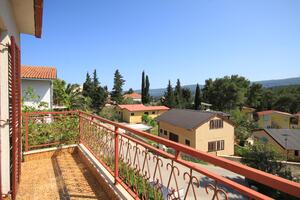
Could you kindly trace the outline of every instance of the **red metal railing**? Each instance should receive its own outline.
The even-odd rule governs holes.
[[[264,199],[272,199],[269,197],[251,189],[245,185],[212,171],[218,169],[214,166],[222,167],[223,171],[236,178],[244,179],[244,177],[254,180],[257,182],[296,197],[300,197],[300,184],[245,166],[241,164],[211,155],[148,133],[129,128],[127,126],[93,115],[79,111],[79,143],[87,148],[107,170],[115,179],[115,184],[120,184],[125,187],[134,198],[151,199],[196,199],[205,195],[210,198],[224,199],[239,198]],[[187,161],[183,159],[182,154],[190,156],[214,165],[203,165]],[[149,141],[164,145],[174,150],[174,154],[163,151],[149,144]]]
[[[64,112],[32,112],[23,114],[23,122],[24,144],[24,148],[25,152],[34,149],[56,146],[66,144],[72,144],[77,143],[79,134],[78,127],[78,111],[66,111]]]

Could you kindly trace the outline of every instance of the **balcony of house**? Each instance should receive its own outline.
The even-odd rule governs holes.
[[[68,112],[35,112],[23,114],[23,161],[21,169],[21,180],[18,187],[17,199],[221,199],[272,199],[251,187],[251,180],[294,197],[300,197],[300,184],[213,155],[202,152],[181,144],[130,128],[118,123],[87,113],[79,111],[72,111]],[[162,145],[168,147],[169,151],[164,151],[157,148]]]

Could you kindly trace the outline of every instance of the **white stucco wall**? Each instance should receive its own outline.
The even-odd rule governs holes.
[[[9,104],[8,93],[8,51],[7,47],[3,46],[10,43],[10,36],[14,36],[17,44],[20,46],[20,34],[16,24],[10,0],[0,0],[0,44],[1,42],[0,49],[0,82],[0,120],[7,120],[9,117],[9,109],[8,102]],[[10,183],[9,162],[10,158],[9,151],[9,125],[1,121],[0,131],[1,159],[1,165],[2,187],[2,191],[5,195],[10,189]]]
[[[24,101],[23,103],[27,106],[32,106],[36,108],[38,108],[38,105],[42,102],[44,102],[48,104],[48,107],[44,107],[44,109],[52,109],[52,104],[53,100],[52,93],[52,81],[50,80],[38,80],[22,79],[22,95],[24,99]],[[35,96],[36,96],[36,99],[26,99],[25,96],[25,91],[26,91],[30,88],[32,88],[33,91]]]

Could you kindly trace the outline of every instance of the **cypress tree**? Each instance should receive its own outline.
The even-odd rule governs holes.
[[[145,101],[145,74],[143,70],[142,74],[142,78],[141,89],[142,102],[144,105]]]
[[[119,70],[116,70],[114,76],[114,84],[113,89],[111,93],[111,96],[112,100],[117,102],[118,104],[122,102],[123,100],[122,91],[123,93],[123,88],[122,88],[125,82],[125,80],[124,80],[122,75],[120,74]]]
[[[144,91],[145,99],[144,97],[145,103],[144,101],[145,104],[150,103],[150,93],[149,95],[150,84],[148,75],[146,75],[145,87]]]
[[[177,81],[174,94],[175,95],[175,99],[176,107],[178,108],[182,108],[183,99],[182,94],[182,89],[181,84],[179,79],[177,79]]]
[[[175,106],[175,102],[173,89],[171,83],[171,81],[169,80],[167,88],[167,90],[164,97],[165,97],[164,105],[169,106],[167,107],[173,108]]]
[[[199,110],[200,108],[201,101],[200,92],[200,87],[198,83],[196,87],[195,97],[194,104],[194,108],[195,110]]]

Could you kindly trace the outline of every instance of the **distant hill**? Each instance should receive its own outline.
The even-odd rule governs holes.
[[[294,78],[279,79],[273,80],[258,81],[255,83],[259,83],[263,85],[263,86],[267,88],[281,86],[296,85],[300,85],[300,77],[296,77]]]
[[[300,77],[297,77],[293,78],[279,79],[271,80],[257,81],[254,83],[259,83],[263,85],[263,87],[267,88],[274,87],[282,86],[295,85],[300,85]],[[163,96],[166,90],[166,88],[160,88],[156,89],[150,89],[150,95],[156,97],[158,97]],[[196,84],[192,85],[186,85],[182,87],[187,88],[189,88],[194,94],[194,92],[196,88]],[[141,92],[140,90],[136,90],[136,92]],[[203,87],[203,85],[199,86],[202,87]]]

